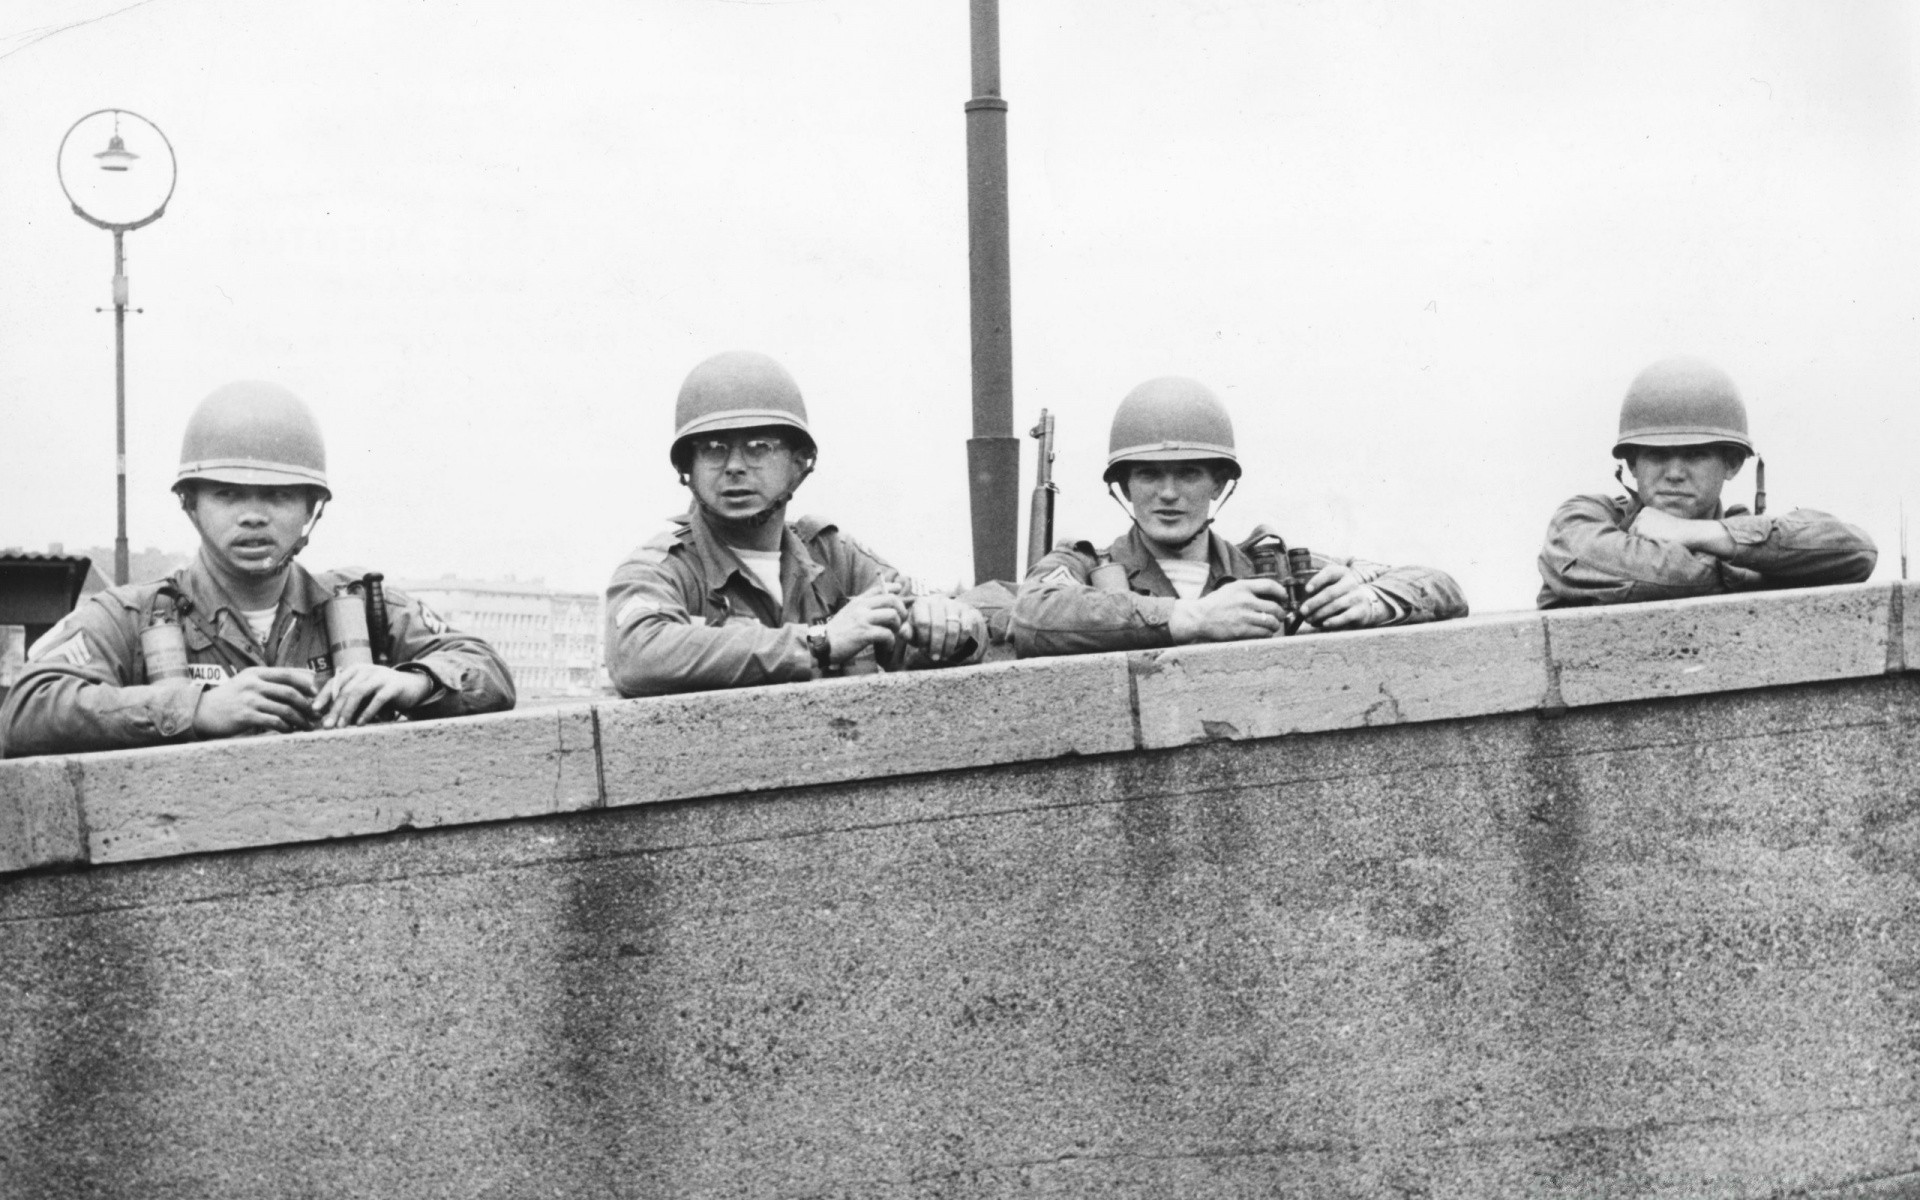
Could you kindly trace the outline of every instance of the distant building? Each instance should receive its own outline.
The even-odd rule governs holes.
[[[599,594],[554,591],[540,581],[490,581],[444,577],[438,580],[397,581],[392,586],[428,604],[456,629],[486,638],[506,661],[522,696],[593,695],[609,686],[603,665],[602,621],[603,597]]]

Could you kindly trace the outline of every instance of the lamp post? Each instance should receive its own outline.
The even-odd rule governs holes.
[[[117,529],[115,545],[115,584],[129,583],[126,488],[125,332],[128,292],[122,236],[163,216],[177,180],[177,166],[170,143],[153,123],[128,110],[100,109],[81,117],[63,135],[56,160],[58,178],[74,213],[89,223],[112,232],[114,240],[113,308],[115,318]],[[89,151],[88,146],[100,145],[104,136],[105,150]]]
[[[1007,152],[1006,134],[1007,102],[1001,95],[997,0],[970,0],[970,36],[973,98],[966,102],[973,436],[967,441],[975,580],[1017,579],[1020,438],[1013,436],[1013,410]]]

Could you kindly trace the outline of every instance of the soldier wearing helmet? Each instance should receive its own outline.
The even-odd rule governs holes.
[[[1855,582],[1869,578],[1878,555],[1866,532],[1820,511],[1800,509],[1778,517],[1722,504],[1721,492],[1752,453],[1746,409],[1729,375],[1700,359],[1681,357],[1654,363],[1635,377],[1623,401],[1614,453],[1635,479],[1624,498],[1592,493],[1571,498],[1553,515],[1537,562],[1544,583],[1536,601],[1540,608],[1659,600],[1749,590]],[[1765,507],[1760,490],[1755,508]]]
[[[687,513],[633,552],[616,570],[608,591],[607,667],[618,692],[634,696],[796,681],[890,665],[917,667],[978,661],[987,648],[987,627],[979,611],[951,597],[922,592],[879,556],[816,517],[787,523],[786,506],[814,466],[817,454],[799,387],[785,369],[765,355],[738,351],[719,354],[695,366],[679,391],[670,459],[693,500]]]
[[[92,597],[37,641],[0,714],[0,748],[9,756],[117,749],[261,732],[290,732],[363,723],[386,710],[418,719],[509,709],[516,693],[505,665],[484,640],[452,631],[425,606],[389,589],[390,664],[356,663],[333,671],[325,613],[337,585],[355,577],[343,572],[310,573],[294,562],[330,498],[321,430],[307,406],[286,388],[247,381],[221,387],[200,403],[187,425],[174,491],[201,541],[196,559],[166,580],[114,588]],[[177,627],[169,644],[143,636],[158,620]],[[161,644],[173,647],[164,663],[155,657]]]
[[[1285,592],[1279,582],[1257,576],[1246,548],[1269,534],[1263,525],[1239,546],[1211,532],[1213,514],[1242,474],[1226,408],[1207,387],[1191,379],[1164,376],[1139,385],[1122,400],[1113,420],[1105,482],[1120,489],[1133,520],[1132,528],[1102,553],[1086,542],[1062,544],[1032,566],[1020,588],[1013,615],[1013,636],[1020,656],[1162,647],[1174,644],[1270,637],[1283,629]],[[1317,630],[1340,630],[1438,620],[1465,615],[1468,607],[1455,582],[1443,572],[1421,567],[1392,568],[1360,559],[1315,555],[1300,617]]]

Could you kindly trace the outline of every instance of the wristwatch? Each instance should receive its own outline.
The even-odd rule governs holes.
[[[831,645],[826,621],[815,621],[808,626],[807,641],[809,648],[820,671],[824,674],[832,673],[835,669],[831,654]]]

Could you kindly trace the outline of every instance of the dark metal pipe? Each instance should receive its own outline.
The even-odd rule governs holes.
[[[1017,578],[1020,439],[1014,436],[1012,382],[1008,180],[1006,138],[1007,103],[1000,96],[998,0],[970,0],[973,98],[966,103],[973,429],[968,448],[975,581]]]

